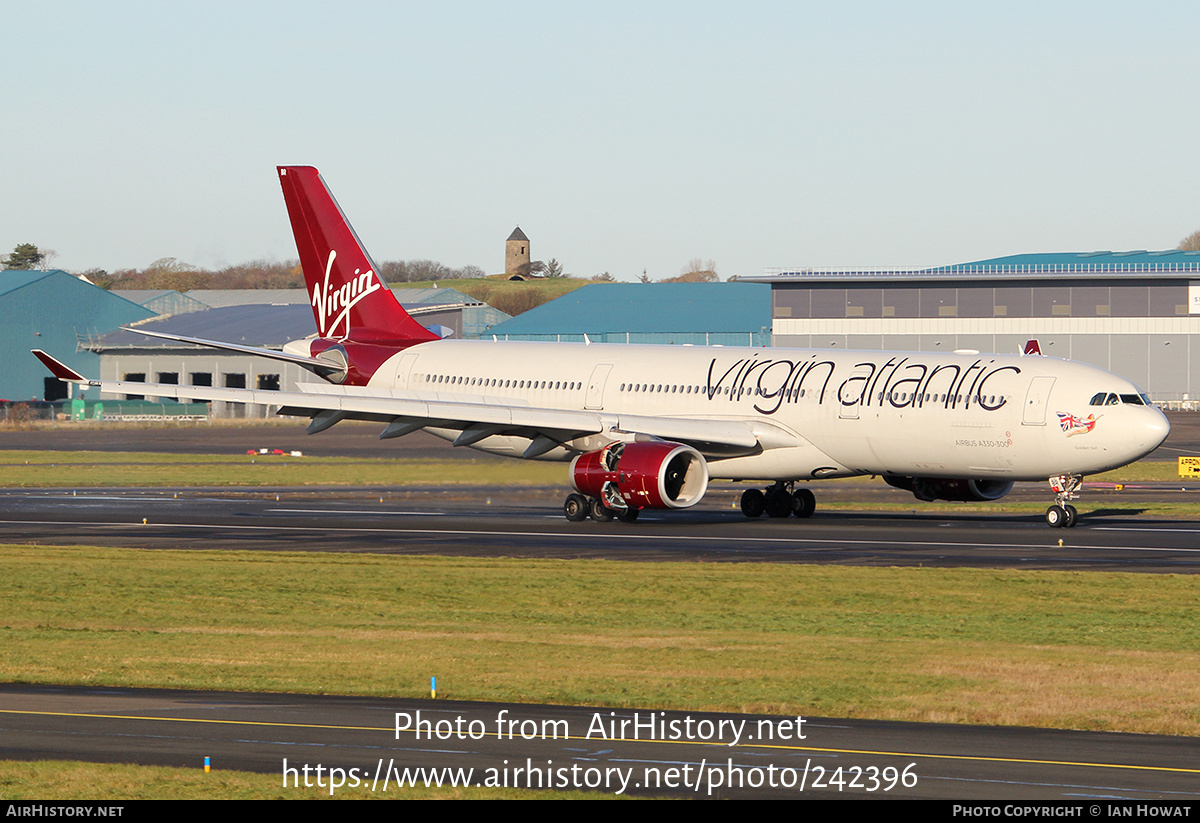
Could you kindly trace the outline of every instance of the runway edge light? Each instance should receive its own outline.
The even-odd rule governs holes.
[[[205,773],[209,773],[211,767],[210,760],[210,756],[205,756],[204,761],[204,769]]]
[[[430,686],[431,698],[436,700],[436,676],[431,676]]]

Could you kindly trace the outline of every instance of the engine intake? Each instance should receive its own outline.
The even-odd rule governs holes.
[[[600,498],[609,508],[688,508],[699,502],[705,494],[709,477],[706,461],[700,453],[691,447],[677,443],[656,441],[640,443],[613,443],[601,449],[578,456],[571,463],[570,474],[572,486],[582,494]]]
[[[925,501],[943,500],[960,502],[971,501],[990,501],[1000,499],[1009,493],[1014,485],[1012,481],[988,479],[954,479],[884,476],[885,482],[895,487],[911,491],[917,499]]]

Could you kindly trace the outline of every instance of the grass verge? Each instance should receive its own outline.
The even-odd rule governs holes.
[[[296,457],[285,455],[199,455],[128,452],[89,452],[1,451],[0,470],[3,487],[52,487],[149,486],[168,488],[202,486],[411,485],[557,485],[565,483],[564,464],[527,461],[497,462],[493,460],[456,459],[444,460],[379,458],[375,459]]]
[[[203,770],[65,761],[0,761],[0,798],[11,801],[56,799],[128,801],[133,800],[195,800],[408,799],[591,799],[614,798],[612,794],[525,790],[501,788],[436,788],[417,787],[400,790],[371,792],[368,786],[343,786],[332,794],[328,788],[283,788],[280,775],[218,770],[205,774]]]
[[[436,674],[441,696],[459,699],[718,710],[1200,735],[1200,627],[1193,619],[1200,578],[1192,576],[953,569],[892,569],[752,564],[673,564],[223,552],[155,552],[87,547],[0,546],[5,575],[0,584],[0,681],[422,696]]]

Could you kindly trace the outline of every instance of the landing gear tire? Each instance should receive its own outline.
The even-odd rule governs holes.
[[[573,493],[566,498],[563,507],[565,518],[572,522],[580,522],[584,520],[588,517],[590,510],[590,505],[588,499],[582,495]]]
[[[806,518],[811,517],[815,510],[816,504],[815,496],[809,489],[801,489],[794,492],[792,495],[793,514],[799,518]]]
[[[608,522],[612,520],[616,514],[616,512],[604,505],[598,497],[591,500],[591,516],[594,521],[599,522]]]
[[[770,492],[766,495],[765,504],[766,512],[769,517],[776,518],[786,518],[792,513],[793,507],[793,501],[791,495],[784,490]]]
[[[1071,528],[1075,526],[1079,517],[1077,509],[1067,501],[1079,498],[1079,491],[1082,487],[1083,475],[1062,475],[1049,478],[1050,485],[1055,494],[1055,504],[1048,509],[1046,515],[1047,524],[1053,528]]]
[[[762,491],[755,489],[749,489],[743,492],[741,499],[741,509],[744,515],[749,518],[756,518],[762,515],[765,510],[765,497]]]
[[[617,519],[626,523],[631,523],[637,520],[639,515],[639,509],[628,507],[617,511]]]

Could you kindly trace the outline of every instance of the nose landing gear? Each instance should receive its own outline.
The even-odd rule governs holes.
[[[1082,483],[1082,476],[1074,475],[1064,475],[1048,479],[1055,496],[1055,504],[1048,508],[1045,514],[1047,525],[1053,528],[1071,528],[1075,526],[1078,520],[1078,513],[1076,508],[1067,501],[1078,498],[1078,492]]]

